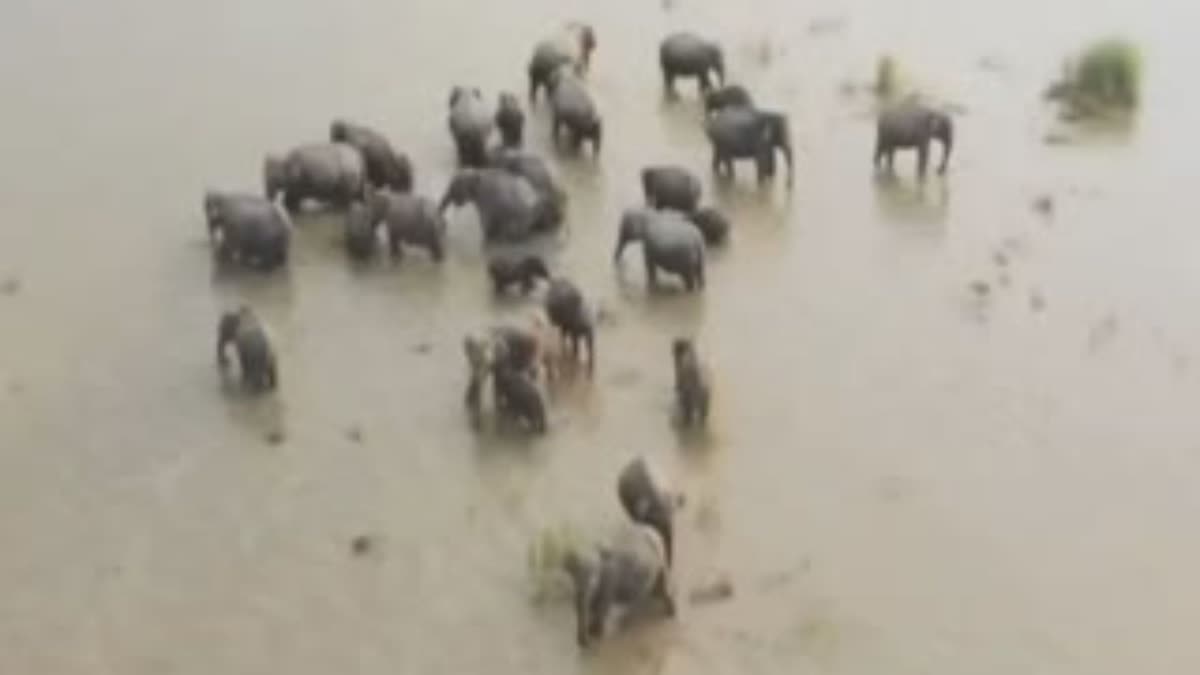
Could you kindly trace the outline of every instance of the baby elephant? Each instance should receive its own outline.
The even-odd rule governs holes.
[[[637,457],[626,464],[619,474],[617,484],[618,497],[623,508],[632,521],[653,528],[661,538],[664,546],[667,567],[671,567],[673,556],[673,519],[677,501],[666,484],[657,474],[643,457]]]
[[[446,223],[437,204],[429,198],[415,194],[378,191],[370,198],[370,216],[372,224],[386,224],[390,253],[396,259],[402,258],[402,244],[425,249],[436,263],[443,260]]]
[[[580,341],[586,345],[588,353],[587,361],[589,372],[593,372],[596,356],[594,335],[595,331],[594,313],[585,301],[581,292],[571,281],[561,278],[551,279],[545,299],[545,309],[551,324],[559,330],[561,339],[565,340],[572,356],[578,357]]]
[[[669,208],[690,214],[698,207],[702,192],[702,186],[699,178],[685,167],[671,165],[657,165],[644,168],[641,173],[643,192],[647,205],[655,209]]]
[[[719,87],[706,93],[704,97],[705,114],[710,114],[729,107],[753,107],[754,103],[751,94],[743,85],[732,84]]]
[[[276,360],[266,332],[258,318],[248,306],[241,306],[237,310],[223,314],[218,325],[217,354],[218,366],[224,371],[228,366],[228,358],[225,353],[225,346],[231,342],[236,346],[243,383],[250,389],[256,391],[275,390],[278,384]]]
[[[731,227],[729,219],[714,207],[705,207],[690,215],[690,220],[700,231],[708,245],[719,245],[724,243],[728,238]]]
[[[512,258],[496,257],[489,262],[488,270],[495,294],[501,295],[512,285],[518,285],[522,293],[527,294],[531,292],[537,279],[541,278],[549,281],[549,272],[544,262],[538,256],[530,255],[518,260]]]
[[[499,101],[494,121],[496,126],[500,133],[502,146],[506,148],[520,148],[523,143],[523,131],[525,120],[525,116],[517,96],[510,92],[502,92],[499,97]]]
[[[708,417],[711,394],[711,389],[705,369],[699,358],[693,341],[686,338],[676,338],[672,343],[672,355],[674,364],[676,397],[684,425],[690,425],[694,422],[705,423]]]
[[[580,647],[587,647],[592,640],[603,637],[607,618],[613,608],[625,611],[643,606],[647,601],[658,600],[669,618],[675,616],[676,606],[668,584],[666,561],[662,542],[654,529],[643,525],[629,524],[608,544],[599,546],[591,551],[568,551],[563,560],[563,568],[573,582],[575,611],[577,616],[577,641]]]
[[[497,358],[492,366],[493,392],[497,412],[505,417],[526,425],[534,433],[545,433],[547,427],[545,403],[542,395],[532,377],[525,371],[519,370],[503,358]]]

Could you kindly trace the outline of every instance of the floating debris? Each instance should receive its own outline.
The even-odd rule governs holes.
[[[1035,289],[1030,293],[1030,307],[1035,312],[1040,312],[1044,310],[1046,306],[1046,302],[1044,297],[1041,292]]]
[[[1110,313],[1100,320],[1094,323],[1091,328],[1089,334],[1088,343],[1089,351],[1094,352],[1105,346],[1115,338],[1120,328],[1120,323],[1118,317],[1114,314]]]
[[[266,435],[265,439],[267,443],[273,446],[277,446],[283,443],[286,438],[284,431],[276,429],[271,431]]]
[[[363,534],[354,537],[351,541],[350,548],[352,554],[357,557],[361,557],[367,555],[375,550],[375,540],[371,535]]]
[[[734,596],[734,585],[727,575],[722,574],[715,580],[698,586],[692,589],[689,594],[689,601],[694,604],[708,604],[728,600]]]
[[[981,298],[987,297],[990,293],[991,289],[990,285],[987,281],[981,280],[977,280],[969,283],[969,290],[977,296]]]
[[[847,22],[846,17],[819,17],[811,20],[808,25],[808,33],[814,35],[828,35],[841,32],[846,28]]]
[[[1070,135],[1061,131],[1051,131],[1046,134],[1043,139],[1043,143],[1047,145],[1069,145],[1074,143],[1075,139]]]
[[[361,427],[355,425],[348,428],[346,432],[346,438],[352,442],[358,444],[362,444],[364,437]]]
[[[431,353],[432,349],[432,345],[429,341],[424,341],[413,345],[412,350],[415,353],[424,355]]]
[[[0,282],[0,294],[8,296],[13,296],[20,292],[22,286],[20,278],[15,277],[9,277]]]
[[[1055,208],[1055,202],[1053,196],[1048,194],[1042,194],[1035,198],[1032,206],[1035,211],[1047,217],[1053,215]]]
[[[998,267],[1007,267],[1010,261],[1008,254],[1002,250],[998,250],[993,253],[993,260]]]

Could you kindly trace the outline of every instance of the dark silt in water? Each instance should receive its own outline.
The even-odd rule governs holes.
[[[1200,507],[1200,391],[1192,363],[1200,336],[1200,236],[1194,223],[1195,23],[1189,3],[1155,2],[791,2],[652,2],[102,1],[65,3],[18,0],[0,8],[0,89],[4,94],[0,183],[0,659],[0,673],[522,673],[1041,673],[1092,675],[1180,672],[1200,659],[1192,630],[1200,613],[1195,515]],[[313,214],[301,222],[289,272],[268,277],[214,274],[199,208],[205,187],[259,190],[262,155],[324,136],[334,115],[376,124],[416,159],[419,191],[437,196],[453,167],[444,111],[452,84],[525,92],[524,66],[533,42],[571,17],[593,22],[600,40],[589,82],[607,121],[602,158],[555,160],[571,195],[569,238],[550,258],[612,313],[600,332],[597,378],[555,390],[548,436],[529,442],[470,429],[462,409],[462,333],[523,313],[525,304],[490,300],[473,214],[455,212],[446,264],[436,268],[416,253],[399,265],[351,266],[338,246],[338,217]],[[525,547],[541,526],[566,520],[599,530],[621,517],[612,479],[634,453],[646,453],[674,474],[689,500],[680,515],[676,579],[681,595],[720,572],[738,589],[726,602],[682,606],[678,622],[643,624],[580,656],[568,606],[531,604]],[[725,44],[731,78],[791,115],[798,159],[795,189],[713,185],[694,89],[681,83],[682,102],[663,102],[656,42],[678,28],[696,28]],[[637,169],[666,161],[693,167],[736,224],[730,248],[712,255],[706,293],[646,296],[636,249],[619,270],[610,261],[619,210],[640,200]],[[1145,47],[1145,108],[1131,129],[1060,146],[1043,143],[1056,128],[1038,96],[1067,54],[1089,39],[1120,31]],[[951,175],[918,188],[902,155],[896,181],[872,180],[870,103],[845,82],[867,80],[885,50],[926,90],[961,107]],[[269,322],[280,352],[282,390],[254,401],[222,388],[211,354],[218,312],[245,300]],[[708,434],[678,434],[670,424],[669,339],[694,334],[717,376],[714,415]],[[546,110],[536,109],[526,132],[536,150],[550,152]],[[1054,197],[1051,214],[1030,207],[1041,194]]]

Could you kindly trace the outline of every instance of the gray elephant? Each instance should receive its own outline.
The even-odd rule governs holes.
[[[705,288],[705,242],[702,234],[685,216],[671,211],[655,211],[639,208],[625,210],[621,218],[618,239],[614,255],[614,262],[619,263],[624,249],[630,242],[641,242],[648,286],[657,287],[657,271],[661,269],[681,277],[687,291]]]
[[[731,226],[729,219],[722,213],[714,207],[706,207],[698,210],[689,216],[693,224],[699,229],[708,245],[713,246],[721,245],[727,241]]]
[[[679,166],[669,165],[660,165],[645,167],[640,174],[646,205],[656,209],[670,208],[689,214],[697,209],[702,193],[702,187],[700,179],[687,169]]]
[[[483,386],[489,376],[493,376],[496,364],[501,364],[507,369],[527,374],[532,378],[536,378],[540,367],[547,367],[541,338],[537,333],[514,326],[505,325],[492,327],[482,335],[468,334],[464,339],[463,344],[469,372],[469,381],[465,396],[465,402],[469,410],[476,415],[481,413]]]
[[[330,141],[344,143],[357,149],[364,157],[367,179],[370,185],[376,188],[387,188],[400,192],[408,192],[413,188],[414,174],[412,163],[408,156],[395,150],[383,134],[369,127],[342,119],[337,119],[330,124]]]
[[[704,105],[706,114],[711,114],[728,107],[754,107],[753,97],[745,87],[736,84],[722,86],[707,92],[704,96]]]
[[[229,360],[225,350],[228,344],[233,343],[236,349],[243,383],[253,391],[275,390],[278,385],[278,378],[276,360],[267,334],[262,324],[252,310],[247,306],[241,306],[237,310],[224,313],[219,320],[216,351],[218,365],[223,372],[227,368]]]
[[[350,144],[332,142],[307,144],[294,149],[282,157],[273,155],[267,157],[264,163],[265,195],[273,201],[281,193],[288,212],[296,212],[307,199],[346,208],[353,202],[364,198],[367,185],[365,162],[361,153]]]
[[[395,258],[402,257],[402,244],[418,247],[427,251],[433,260],[439,262],[443,260],[446,223],[438,207],[430,198],[409,193],[395,193],[387,191],[377,191],[370,197],[369,206],[371,222],[376,226],[381,224],[387,227],[390,254]]]
[[[564,65],[570,66],[578,75],[584,75],[589,68],[591,57],[597,45],[594,31],[590,25],[577,22],[569,22],[558,35],[543,40],[536,45],[528,65],[529,98],[532,103],[536,100],[538,90],[544,88],[548,90],[552,74]]]
[[[449,101],[449,112],[448,125],[456,146],[458,161],[462,167],[481,167],[486,164],[488,143],[494,126],[494,118],[491,108],[485,101],[479,89],[457,86],[451,90]]]
[[[617,483],[618,498],[623,508],[632,521],[651,527],[658,533],[664,546],[666,565],[670,568],[673,558],[673,529],[674,515],[678,502],[666,484],[643,457],[637,457],[626,464],[619,473]]]
[[[792,147],[787,117],[782,113],[753,108],[736,106],[722,109],[706,118],[705,129],[712,148],[712,170],[719,174],[723,169],[731,177],[734,172],[734,161],[752,159],[756,162],[759,182],[763,182],[773,177],[775,172],[774,150],[779,149],[787,163],[787,183],[791,185],[793,174]]]
[[[576,638],[580,647],[587,647],[592,640],[603,638],[608,617],[613,609],[628,610],[641,607],[651,600],[657,601],[669,618],[676,615],[676,604],[670,590],[663,544],[655,530],[645,525],[627,524],[610,542],[585,550],[570,549],[563,558],[563,569],[573,582],[575,611],[577,619]]]
[[[209,191],[204,196],[203,205],[210,237],[216,242],[218,259],[225,261],[235,261],[269,271],[287,263],[289,250],[291,223],[287,215],[273,202],[259,195],[244,193]]]
[[[546,314],[551,324],[559,330],[561,338],[566,341],[569,351],[574,358],[578,358],[581,342],[587,347],[587,363],[589,372],[593,372],[596,358],[595,337],[595,315],[577,286],[569,280],[560,277],[551,279],[544,301]]]
[[[661,42],[659,52],[661,69],[666,90],[670,96],[675,96],[674,79],[681,77],[697,77],[702,92],[708,92],[712,87],[710,73],[714,74],[719,84],[724,84],[725,69],[723,52],[720,46],[716,43],[689,32],[678,32],[668,36]]]
[[[499,131],[502,145],[507,148],[520,148],[523,143],[523,132],[525,121],[525,116],[517,96],[510,92],[502,92],[499,97],[498,105],[494,121],[496,127]]]
[[[449,183],[438,210],[443,213],[450,206],[459,206],[469,202],[476,206],[486,241],[523,241],[537,234],[550,231],[557,227],[554,207],[526,178],[503,169],[461,169]]]
[[[598,156],[602,143],[603,123],[595,103],[582,81],[568,67],[560,67],[551,77],[549,88],[552,116],[551,134],[553,143],[558,146],[561,135],[565,130],[571,148],[577,151],[584,141],[590,142],[593,156]]]
[[[885,162],[889,171],[893,170],[895,152],[899,149],[913,149],[917,151],[918,175],[923,178],[926,174],[930,142],[935,139],[942,143],[942,160],[938,169],[939,175],[946,172],[953,145],[954,132],[952,119],[948,114],[919,103],[906,102],[883,111],[878,118],[874,162],[877,169]]]
[[[693,341],[686,338],[676,338],[672,343],[672,358],[674,365],[676,398],[682,421],[686,426],[696,422],[703,424],[707,421],[711,397],[711,389],[707,375],[698,355]]]
[[[547,426],[546,406],[541,393],[533,379],[528,373],[517,369],[502,359],[493,363],[493,387],[496,410],[501,416],[524,424],[534,433],[545,433]]]
[[[548,281],[550,277],[548,268],[540,257],[533,255],[529,255],[519,259],[496,257],[489,261],[488,268],[488,273],[493,285],[493,290],[496,295],[502,295],[511,285],[517,285],[524,294],[531,292],[538,277]]]
[[[377,242],[377,221],[372,218],[370,209],[365,204],[355,203],[350,208],[345,219],[344,245],[349,256],[356,261],[366,261],[374,255]]]
[[[514,149],[498,148],[491,155],[490,166],[504,169],[529,181],[542,198],[550,207],[547,216],[552,226],[557,227],[565,217],[567,202],[567,194],[551,169],[544,159],[532,153]]]

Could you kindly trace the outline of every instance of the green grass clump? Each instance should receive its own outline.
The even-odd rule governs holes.
[[[1063,79],[1051,86],[1047,93],[1048,97],[1062,101],[1068,107],[1064,112],[1073,117],[1094,117],[1116,112],[1133,112],[1141,101],[1141,58],[1138,49],[1130,42],[1117,38],[1110,38],[1091,44],[1076,60],[1065,65]]]

